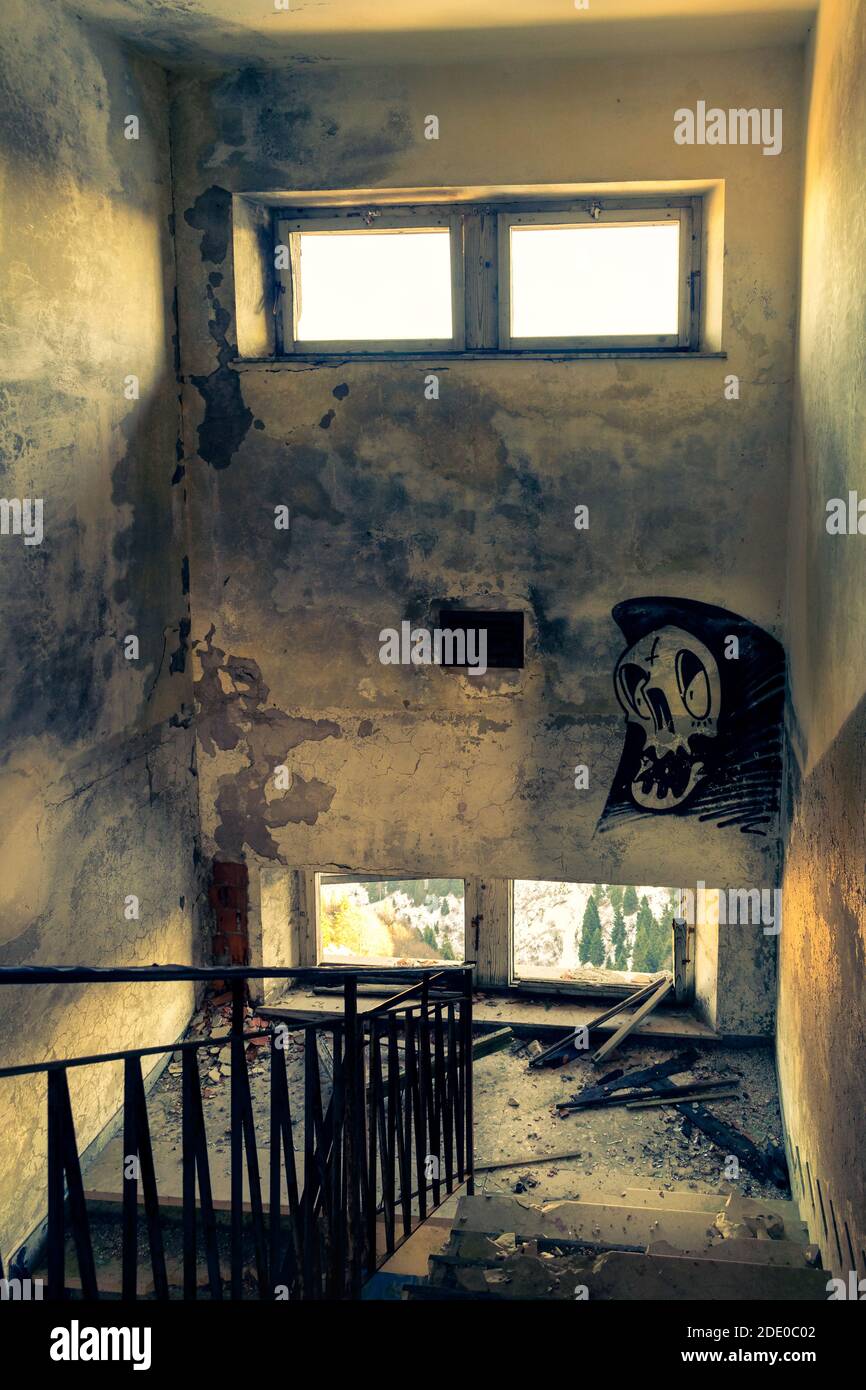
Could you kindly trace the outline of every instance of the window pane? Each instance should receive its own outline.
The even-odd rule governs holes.
[[[511,332],[514,337],[582,337],[677,334],[678,326],[679,222],[656,225],[627,225],[535,226],[511,227]]]
[[[672,920],[678,910],[678,890],[669,887],[515,880],[513,906],[514,974],[519,978],[533,980],[579,980],[615,972],[625,981],[672,968]]]
[[[322,962],[403,965],[464,961],[464,909],[465,884],[463,879],[421,879],[373,880],[322,874],[319,889],[319,912]]]
[[[301,341],[368,341],[452,338],[450,234],[447,228],[437,230],[360,231],[300,233],[300,311],[297,334]]]

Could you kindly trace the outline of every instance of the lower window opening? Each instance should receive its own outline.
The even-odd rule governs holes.
[[[672,970],[672,919],[679,914],[680,889],[647,885],[616,885],[515,879],[513,890],[513,975],[515,983],[634,984],[636,988],[660,971]]]
[[[319,964],[410,967],[415,965],[458,964],[464,961],[465,919],[465,881],[461,878],[407,878],[391,879],[354,875],[350,876],[322,874],[318,877]]]

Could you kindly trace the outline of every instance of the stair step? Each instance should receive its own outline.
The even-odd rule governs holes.
[[[795,1268],[815,1267],[819,1248],[795,1241],[746,1238],[730,1238],[711,1242],[688,1248],[677,1248],[664,1241],[650,1242],[646,1253],[676,1258],[708,1259]]]
[[[497,1234],[512,1231],[521,1236],[563,1237],[569,1240],[621,1245],[643,1246],[663,1239],[677,1248],[705,1245],[712,1237],[712,1227],[715,1214],[711,1212],[625,1207],[566,1201],[552,1202],[543,1207],[525,1206],[511,1197],[476,1197],[460,1199],[456,1224],[457,1230],[474,1230]]]
[[[738,1211],[744,1215],[775,1214],[785,1221],[800,1222],[799,1209],[795,1202],[781,1199],[745,1198],[729,1189],[715,1192],[703,1192],[622,1186],[610,1183],[604,1188],[595,1188],[576,1182],[573,1191],[567,1199],[595,1205],[623,1206],[639,1208],[707,1212],[714,1217],[731,1203],[736,1203]]]
[[[587,1282],[590,1299],[600,1300],[715,1301],[827,1301],[827,1271],[806,1268],[776,1267],[743,1262],[614,1252],[599,1257]]]

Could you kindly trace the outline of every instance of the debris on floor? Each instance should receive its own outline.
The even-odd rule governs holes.
[[[447,1243],[429,1257],[426,1288],[406,1287],[406,1298],[485,1297],[550,1300],[624,1297],[624,1287],[641,1285],[644,1298],[688,1299],[701,1285],[727,1283],[727,1296],[740,1298],[776,1296],[783,1299],[823,1298],[826,1276],[820,1271],[817,1247],[812,1246],[793,1202],[720,1195],[695,1198],[684,1192],[667,1195],[659,1190],[634,1188],[609,1197],[541,1204],[500,1196],[467,1196],[460,1199]]]
[[[781,1126],[772,1049],[758,1045],[749,1047],[691,1046],[672,1054],[668,1048],[631,1037],[620,1065],[610,1070],[594,1066],[586,1049],[556,1067],[531,1065],[546,1050],[538,1041],[530,1053],[528,1040],[478,1061],[475,1067],[476,1172],[485,1191],[532,1190],[533,1197],[573,1197],[588,1186],[603,1187],[608,1176],[642,1185],[647,1179],[669,1190],[682,1183],[692,1190],[737,1192],[745,1196],[777,1196],[786,1191],[780,1148]],[[663,1099],[661,1082],[701,1087],[714,1098],[702,1105],[686,1095],[639,1111],[628,1107],[639,1096]],[[713,1137],[702,1128],[707,1116],[718,1125]],[[609,1103],[616,1096],[626,1097],[626,1104]]]

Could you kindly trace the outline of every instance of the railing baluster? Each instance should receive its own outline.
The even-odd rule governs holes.
[[[363,1086],[363,1037],[359,1024],[357,1001],[357,976],[349,975],[344,982],[345,1066],[346,1092],[346,1174],[348,1230],[347,1253],[349,1296],[356,1299],[360,1294],[363,1253],[365,1235],[361,1215],[361,1175],[364,1151],[363,1140],[364,1093]]]
[[[379,1108],[382,1089],[380,1034],[378,1020],[372,1017],[369,1024],[370,1033],[369,1044],[369,1082],[367,1200],[367,1266],[369,1276],[375,1272],[377,1263],[377,1236],[378,1170]]]
[[[400,1122],[400,1078],[397,1018],[392,1014],[388,1017],[388,1050],[387,1089],[388,1097],[386,1111],[387,1133],[387,1163],[383,1175],[383,1201],[385,1206],[386,1232],[389,1253],[393,1252],[395,1244],[395,1181],[398,1135],[402,1138],[402,1130]]]
[[[197,1049],[185,1049],[183,1055],[183,1129],[184,1137],[183,1160],[184,1224],[184,1299],[195,1299],[197,1295],[196,1178],[197,1170],[203,1233],[211,1296],[214,1300],[222,1300],[222,1285],[216,1223],[210,1178],[206,1134],[199,1077]]]
[[[432,1156],[432,1095],[430,1070],[429,1023],[429,982],[425,976],[422,984],[421,1003],[418,1025],[418,1046],[419,1062],[418,1071],[419,1123],[417,1137],[421,1142],[421,1150],[418,1161],[419,1216],[422,1221],[427,1217],[428,1160]]]
[[[236,979],[231,982],[232,1004],[231,1037],[230,1128],[231,1258],[231,1296],[233,1300],[241,1300],[243,1292],[243,1153],[244,1143],[241,1087],[238,1081],[245,1062],[245,1047],[243,1037],[245,986],[244,980]]]
[[[316,1187],[314,1094],[318,1077],[317,1029],[313,1026],[305,1029],[304,1059],[305,1063],[304,1108],[304,1178],[302,1203],[304,1216],[303,1261],[304,1297],[308,1299],[317,1299],[320,1295],[320,1290],[315,1281],[315,1199]]]
[[[446,1054],[444,1133],[446,1188],[448,1194],[452,1194],[454,1175],[454,1137],[456,1077],[456,1063],[455,1040],[456,1031],[453,1002],[447,1005],[446,1026],[447,1047]]]
[[[405,1088],[406,1108],[411,1117],[414,1134],[414,1165],[412,1159],[412,1149],[407,1146],[407,1166],[409,1173],[407,1192],[410,1213],[413,1188],[417,1185],[420,1220],[426,1217],[426,1193],[423,1169],[426,1145],[421,1101],[417,1041],[417,1023],[413,1014],[407,1011],[406,1020],[406,1077]],[[408,1230],[411,1230],[411,1216]],[[405,1207],[404,1203],[404,1226],[405,1222]],[[412,1174],[414,1166],[414,1180]]]
[[[465,1010],[463,1052],[464,1074],[465,1141],[465,1166],[468,1195],[474,1195],[474,1116],[473,1093],[473,1043],[472,1020],[472,971],[470,967],[463,971],[463,981],[465,993],[465,1000],[461,1007],[461,1017]]]
[[[275,1039],[271,1052],[271,1150],[270,1154],[271,1266],[271,1294],[274,1295],[276,1283],[285,1284],[290,1296],[297,1296],[299,1290],[302,1237],[300,1229],[300,1208],[289,1095],[284,1050],[277,1047]],[[285,1169],[289,1214],[289,1233],[284,1257],[280,1260],[281,1236],[281,1200],[283,1164]]]
[[[195,1116],[192,1094],[192,1087],[198,1084],[198,1077],[196,1053],[191,1049],[184,1049],[182,1056],[182,1198],[183,1220],[183,1277],[184,1299],[190,1301],[197,1298],[196,1174]]]
[[[267,1297],[268,1281],[268,1267],[261,1188],[255,1125],[245,1048],[238,1082],[241,1093],[241,1109],[246,1152],[248,1184],[250,1193],[250,1204],[259,1298]],[[235,1068],[232,1072],[232,1085],[235,1085]]]
[[[99,1296],[82,1178],[77,1147],[66,1069],[62,1068],[48,1074],[53,1079],[56,1096],[56,1120],[59,1125],[59,1144],[62,1167],[65,1171],[68,1196],[70,1221],[77,1256],[83,1298],[95,1301]]]
[[[147,1225],[151,1265],[156,1299],[163,1302],[168,1299],[168,1283],[160,1221],[159,1202],[147,1109],[140,1059],[136,1058],[132,1067],[131,1081],[136,1113],[136,1134]]]
[[[343,1160],[345,1113],[345,1078],[342,1027],[335,1025],[333,1031],[333,1059],[334,1063],[331,1106],[332,1118],[331,1176],[329,1297],[342,1299],[345,1292],[343,1285],[343,1262],[346,1243],[345,1210],[343,1202]]]
[[[409,1082],[409,1011],[403,1015],[404,1049],[403,1075],[401,1079],[399,1069],[399,1053],[391,1055],[397,1078],[396,1085],[397,1098],[396,1117],[397,1155],[400,1181],[400,1196],[403,1230],[403,1235],[408,1235],[411,1229],[411,1152],[412,1130],[411,1092]]]
[[[358,1073],[357,1086],[358,1104],[356,1112],[357,1133],[358,1175],[359,1236],[357,1290],[359,1295],[364,1270],[369,1267],[367,1209],[368,1190],[367,1113],[368,1077],[367,1073],[368,1049],[366,1044],[367,1030],[363,1017],[358,1018],[358,1036],[359,1042],[357,1063]]]
[[[455,1120],[457,1155],[457,1170],[458,1182],[462,1184],[465,1177],[465,1081],[463,1058],[465,1031],[463,1018],[464,999],[459,1000],[454,1041],[455,1045]]]
[[[430,1150],[435,1149],[436,1160],[433,1194],[436,1206],[441,1200],[441,1181],[440,1166],[442,1162],[443,1135],[442,1135],[445,1105],[445,1069],[442,1004],[435,1004],[434,1009],[434,1083],[433,1130],[434,1140]]]
[[[123,1143],[122,1162],[122,1296],[124,1301],[135,1301],[137,1297],[138,1253],[138,1161],[137,1111],[134,1088],[134,1071],[139,1065],[138,1058],[127,1058],[124,1067]]]
[[[64,1209],[64,1174],[62,1132],[62,1118],[59,1082],[62,1072],[52,1070],[47,1073],[47,1111],[48,1221],[47,1251],[48,1299],[54,1301],[65,1299],[65,1232]]]

